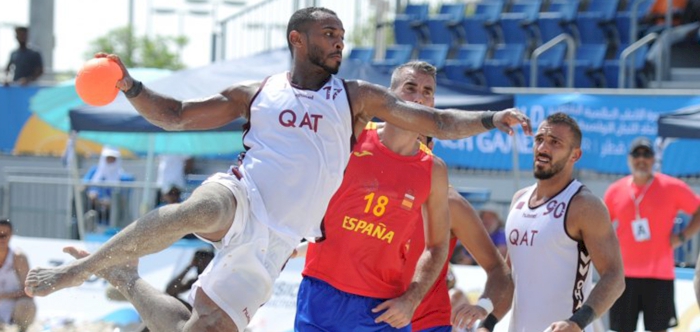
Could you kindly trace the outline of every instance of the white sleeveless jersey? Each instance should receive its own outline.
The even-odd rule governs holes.
[[[530,186],[513,206],[507,218],[506,229],[508,252],[511,261],[515,290],[509,332],[542,332],[553,322],[568,319],[586,300],[592,287],[590,258],[584,244],[573,239],[567,234],[565,222],[572,198],[584,187],[579,181],[573,180],[565,189],[540,206],[530,207],[528,202],[537,185]],[[590,325],[585,331],[591,331]]]
[[[21,289],[21,283],[15,269],[14,262],[14,251],[10,248],[5,261],[0,268],[0,293],[4,293],[15,292]],[[16,302],[14,299],[2,299],[0,302],[0,322],[5,323],[10,323],[11,316]]]
[[[246,184],[253,214],[270,228],[296,238],[313,238],[321,236],[320,226],[330,199],[342,182],[343,174],[349,160],[353,133],[352,114],[344,81],[332,76],[326,84],[317,91],[298,89],[291,85],[286,72],[269,77],[264,83],[251,103],[249,125],[243,143],[248,149],[240,169]]]

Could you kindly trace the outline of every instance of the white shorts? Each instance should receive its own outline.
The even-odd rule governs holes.
[[[213,244],[217,250],[214,258],[200,276],[190,292],[189,302],[193,304],[197,288],[201,288],[218,306],[228,314],[241,331],[246,327],[257,310],[271,297],[273,284],[295,248],[294,240],[273,230],[257,220],[252,213],[245,185],[234,176],[226,173],[216,173],[203,182],[221,184],[230,190],[238,201],[233,224],[222,240]]]

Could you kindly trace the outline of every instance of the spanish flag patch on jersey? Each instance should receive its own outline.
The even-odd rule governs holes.
[[[403,200],[401,204],[401,207],[405,209],[410,210],[412,209],[415,198],[414,196],[408,193],[406,193]]]

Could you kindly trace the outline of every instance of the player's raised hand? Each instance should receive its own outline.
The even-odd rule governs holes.
[[[494,113],[493,122],[496,128],[512,136],[514,133],[513,126],[520,125],[526,135],[532,135],[532,126],[530,120],[526,115],[515,108],[511,108]]]
[[[121,80],[118,80],[116,85],[119,90],[125,91],[129,90],[134,84],[134,79],[130,75],[127,69],[117,54],[111,54],[100,52],[95,54],[95,58],[108,58],[111,60],[116,62],[122,70],[123,76]]]

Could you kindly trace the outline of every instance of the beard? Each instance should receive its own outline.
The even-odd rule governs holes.
[[[311,63],[320,67],[329,73],[334,75],[338,73],[340,65],[339,64],[335,66],[330,66],[324,63],[324,59],[323,52],[319,48],[315,46],[311,46],[309,50],[309,60]]]
[[[566,163],[566,159],[562,159],[551,163],[551,168],[547,169],[538,168],[536,164],[533,164],[533,169],[534,177],[539,180],[546,180],[551,178],[558,173],[564,168]]]

